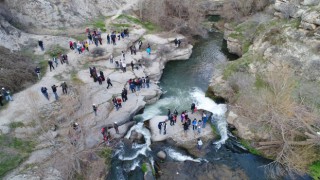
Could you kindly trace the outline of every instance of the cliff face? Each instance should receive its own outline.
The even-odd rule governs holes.
[[[107,16],[114,13],[120,6],[124,6],[129,0],[112,0],[108,1],[100,0],[95,0],[93,1],[87,0],[24,0],[5,0],[0,2],[0,13],[5,19],[18,28],[22,28],[27,31],[37,34],[44,34],[49,31],[60,29],[61,30],[72,27],[77,27],[99,16]]]
[[[281,163],[302,171],[307,172],[310,164],[320,159],[317,142],[320,137],[318,133],[320,125],[319,116],[320,66],[320,6],[317,0],[311,1],[277,0],[268,9],[274,10],[255,13],[239,24],[231,23],[225,25],[225,37],[230,52],[242,56],[238,60],[227,63],[222,69],[222,73],[214,76],[209,89],[216,95],[228,99],[230,103],[228,122],[237,129],[235,133],[240,137],[250,141],[253,146],[263,151],[265,155],[272,157]],[[308,153],[303,152],[297,146],[315,145],[315,148],[308,149]],[[303,154],[302,159],[297,159],[289,153]],[[288,143],[288,139],[293,140]],[[287,157],[283,158],[284,153]]]

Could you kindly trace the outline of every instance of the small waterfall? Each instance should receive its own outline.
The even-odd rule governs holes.
[[[182,161],[180,162],[188,161],[201,162],[202,159],[198,158],[199,159],[195,159],[189,156],[185,155],[182,154],[170,148],[168,148],[164,151],[166,151],[168,155],[169,156],[173,159],[177,161]]]
[[[133,130],[134,130],[139,133],[141,133],[144,137],[146,143],[144,144],[136,144],[132,145],[132,149],[134,149],[134,151],[128,151],[131,153],[127,153],[129,152],[125,150],[124,145],[122,145],[121,150],[118,152],[117,153],[120,160],[129,161],[127,160],[132,160],[136,159],[139,155],[142,155],[147,156],[147,151],[151,151],[150,147],[149,147],[151,144],[151,135],[150,131],[146,128],[144,127],[142,122],[140,122],[132,127],[128,132],[125,137],[127,139],[129,139]]]
[[[191,95],[196,103],[198,109],[202,109],[210,112],[214,114],[212,120],[217,120],[214,122],[216,125],[218,130],[221,137],[222,138],[218,141],[213,143],[217,145],[217,148],[220,148],[222,143],[223,145],[228,138],[227,122],[226,121],[225,114],[227,110],[227,105],[223,104],[217,104],[211,99],[207,97],[205,97],[205,93],[196,87],[191,93]]]

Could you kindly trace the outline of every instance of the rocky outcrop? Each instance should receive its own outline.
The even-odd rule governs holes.
[[[236,32],[227,22],[224,26],[224,38],[227,42],[227,48],[229,52],[230,53],[235,54],[239,56],[242,56],[243,52],[242,48],[242,44],[239,39],[232,37],[232,35],[239,34],[239,32]]]
[[[269,137],[268,132],[262,126],[258,127],[254,126],[250,121],[244,118],[240,117],[232,111],[230,111],[227,116],[227,121],[229,125],[231,125],[236,128],[236,135],[243,139],[250,140],[257,140],[255,139],[263,140],[267,140]]]
[[[318,9],[309,10],[302,14],[301,19],[301,26],[303,29],[310,30],[314,30],[318,27],[320,26],[320,14],[319,10],[320,8],[316,8]]]
[[[86,23],[90,23],[90,20],[94,19],[100,16],[107,16],[115,13],[116,10],[128,2],[127,0],[106,1],[102,0],[91,1],[81,0],[73,0],[69,1],[65,0],[40,0],[36,1],[32,0],[26,0],[22,1],[18,0],[6,0],[4,1],[0,1],[0,14],[17,27],[22,28],[30,32],[38,34],[44,34],[48,32],[54,32],[59,29],[63,29],[73,27],[79,27]]]
[[[163,160],[166,159],[166,153],[164,151],[160,151],[157,153],[157,157]]]

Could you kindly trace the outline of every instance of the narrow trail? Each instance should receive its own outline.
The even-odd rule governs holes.
[[[63,82],[58,80],[57,76],[62,76],[66,79],[71,79],[71,72],[73,69],[78,70],[80,67],[79,61],[86,57],[82,54],[75,53],[75,51],[70,51],[66,54],[68,55],[69,65],[63,64],[62,66],[59,61],[58,67],[54,67],[56,68],[50,72],[50,71],[47,65],[47,69],[46,74],[41,74],[42,78],[35,84],[31,86],[20,92],[14,94],[13,97],[14,101],[9,102],[6,108],[0,110],[0,133],[8,133],[10,129],[9,129],[8,125],[13,122],[18,122],[20,121],[26,124],[33,120],[32,114],[31,112],[33,108],[39,108],[55,101],[51,88],[52,85],[59,85]],[[106,21],[106,24],[110,23],[110,19],[114,20],[117,17],[125,10],[129,9],[139,0],[130,0],[127,4],[120,8],[113,17]],[[102,33],[102,35],[104,42],[102,46],[98,46],[112,53],[114,50],[114,46],[105,44],[107,33]],[[47,87],[50,98],[49,102],[42,94],[41,89],[42,86]],[[125,41],[124,43],[118,44],[116,48],[126,50],[127,46],[126,43],[129,41]],[[60,86],[58,89],[58,94],[61,98],[62,94],[62,89]],[[35,52],[40,52],[40,54],[45,53],[39,51],[39,47],[35,48]],[[89,49],[93,49],[94,45],[92,43],[89,47]],[[62,43],[68,44],[68,38],[66,37],[66,41]],[[44,42],[45,44],[49,44],[48,42]]]

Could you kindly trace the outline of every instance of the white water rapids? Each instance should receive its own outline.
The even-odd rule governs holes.
[[[217,104],[211,99],[207,97],[205,97],[205,93],[200,90],[196,88],[195,88],[193,92],[191,92],[193,99],[196,103],[197,109],[201,109],[213,113],[213,121],[214,119],[218,130],[221,137],[222,138],[218,141],[213,143],[216,144],[218,149],[222,146],[228,138],[227,122],[226,121],[225,115],[227,111],[227,105],[225,104]]]

